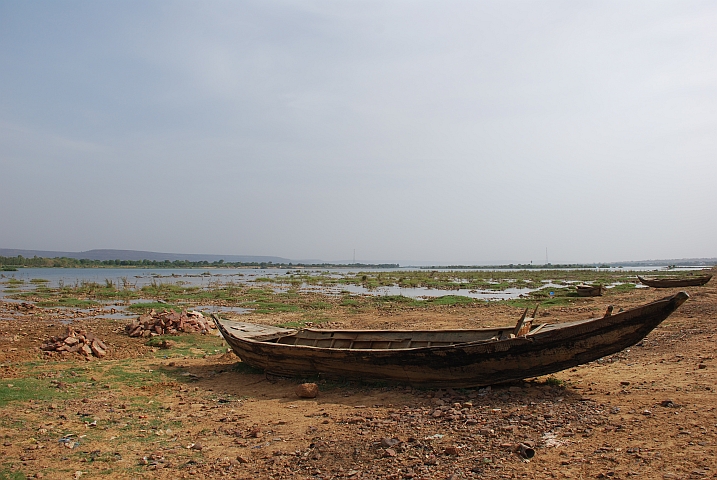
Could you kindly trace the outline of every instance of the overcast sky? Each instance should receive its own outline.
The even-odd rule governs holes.
[[[551,263],[616,261],[717,256],[717,2],[596,1],[302,1],[292,2],[102,1],[0,1],[0,248],[76,251],[104,248],[173,252],[279,256],[292,259],[352,260],[412,263],[545,262],[546,250]]]

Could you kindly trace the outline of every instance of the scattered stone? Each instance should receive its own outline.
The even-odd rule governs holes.
[[[381,445],[386,448],[394,447],[396,445],[400,444],[401,442],[399,439],[395,438],[391,438],[384,437],[381,441]]]
[[[88,357],[93,357],[103,358],[107,352],[107,347],[104,342],[91,333],[84,330],[75,331],[72,327],[68,326],[65,335],[50,337],[39,349],[48,352],[71,353],[79,353]]]
[[[315,383],[305,383],[297,386],[295,390],[295,394],[300,398],[314,398],[318,395],[319,391],[318,385]]]
[[[460,454],[460,450],[458,447],[454,446],[449,446],[444,449],[444,453],[447,455],[452,456],[457,456]]]

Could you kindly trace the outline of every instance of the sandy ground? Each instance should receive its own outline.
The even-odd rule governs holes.
[[[715,336],[717,329],[717,281],[687,289],[692,298],[637,346],[596,362],[554,375],[486,389],[423,390],[392,386],[319,380],[320,393],[313,400],[296,397],[297,379],[272,378],[246,367],[221,344],[190,349],[193,355],[158,350],[124,334],[124,322],[87,318],[72,320],[72,326],[92,331],[109,345],[108,357],[87,362],[77,355],[49,356],[38,350],[43,341],[67,327],[50,312],[39,309],[22,313],[8,303],[0,304],[0,393],[11,401],[0,405],[1,478],[221,478],[244,479],[283,478],[386,478],[390,479],[507,478],[639,478],[662,479],[717,478],[717,438]],[[386,311],[334,316],[333,326],[382,328],[457,327],[515,324],[520,310],[493,304],[467,307],[438,307],[433,311]],[[621,294],[579,300],[576,304],[541,311],[541,321],[563,321],[600,315],[609,304],[625,309],[677,292],[644,288]],[[271,323],[290,320],[290,315],[275,317],[248,315],[243,320]],[[536,454],[529,461],[514,452],[518,442],[533,448]],[[38,396],[12,400],[13,391],[38,388]]]

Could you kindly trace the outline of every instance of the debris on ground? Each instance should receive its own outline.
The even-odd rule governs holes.
[[[50,337],[45,344],[40,347],[45,352],[76,353],[89,357],[93,357],[104,358],[107,352],[107,347],[105,343],[92,333],[84,330],[75,331],[72,327],[68,326],[64,335]]]
[[[175,335],[181,333],[200,333],[205,334],[216,328],[214,321],[205,317],[201,312],[191,311],[183,311],[179,313],[175,311],[166,311],[158,312],[152,310],[147,314],[141,315],[131,323],[125,326],[126,333],[131,337],[147,337],[159,335]]]

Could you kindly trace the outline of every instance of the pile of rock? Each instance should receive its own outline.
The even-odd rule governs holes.
[[[153,310],[151,312],[140,316],[131,323],[125,326],[125,330],[130,337],[147,337],[159,335],[175,335],[179,333],[200,333],[205,334],[216,328],[213,320],[206,318],[199,312],[193,311],[180,313],[173,311],[163,311],[158,313]]]
[[[88,357],[93,357],[104,358],[107,352],[107,347],[104,342],[93,334],[84,330],[75,331],[72,327],[68,327],[65,335],[50,337],[45,344],[41,345],[41,349],[46,352],[74,353],[78,353]]]
[[[32,303],[25,302],[21,302],[13,305],[13,308],[18,311],[24,312],[33,311],[36,309],[36,305]]]

